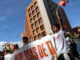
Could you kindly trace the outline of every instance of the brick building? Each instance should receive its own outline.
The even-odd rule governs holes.
[[[25,24],[25,30],[23,34],[22,32],[22,38],[24,34],[26,36],[27,36],[29,40],[29,42],[39,39],[42,37],[43,37],[49,34],[53,34],[53,32],[51,28],[52,25],[57,24],[58,24],[58,22],[56,14],[56,10],[58,6],[56,3],[51,0],[33,0],[31,4],[27,7],[26,11]],[[62,21],[63,25],[67,25],[68,27],[66,29],[67,31],[71,31],[71,27],[65,14],[64,10],[60,7],[59,9],[60,15],[60,17]]]

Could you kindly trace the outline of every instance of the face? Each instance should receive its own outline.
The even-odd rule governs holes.
[[[78,28],[78,32],[80,32],[80,25]]]
[[[4,52],[4,56],[8,54],[7,52]]]
[[[22,43],[24,46],[26,44],[23,40]]]
[[[12,48],[13,52],[14,51],[16,50],[16,46],[14,45]]]
[[[55,26],[53,26],[52,29],[54,32],[58,32],[59,31],[57,27]]]
[[[74,32],[74,37],[76,34],[76,32]]]
[[[23,40],[22,44],[25,45],[29,42],[25,40],[27,39],[23,39]]]

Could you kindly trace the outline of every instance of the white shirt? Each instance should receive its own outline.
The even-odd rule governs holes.
[[[70,38],[68,37],[66,37],[66,40],[69,46],[71,45]]]
[[[58,54],[69,53],[70,49],[68,46],[68,42],[67,44],[66,40],[64,36],[64,32],[62,30],[62,28],[59,32],[52,35],[53,37],[53,41],[54,39],[56,52]]]
[[[8,52],[8,54],[4,56],[4,60],[14,60],[14,55],[13,54],[9,54]]]

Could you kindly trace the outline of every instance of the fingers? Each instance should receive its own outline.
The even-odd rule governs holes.
[[[58,10],[56,10],[56,14],[59,14]]]

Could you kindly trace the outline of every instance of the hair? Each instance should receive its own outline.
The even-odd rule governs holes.
[[[73,30],[73,35],[75,31],[76,34],[78,34],[78,31]]]
[[[28,42],[28,37],[23,37],[23,41],[24,43]]]
[[[10,51],[6,49],[6,50],[3,51],[5,52],[10,53]]]
[[[17,50],[19,48],[17,43],[16,45],[14,45],[16,48]]]
[[[54,24],[56,25],[52,25],[51,27],[53,31],[53,26],[55,26],[59,29],[57,30],[60,30],[60,26],[58,24]]]

